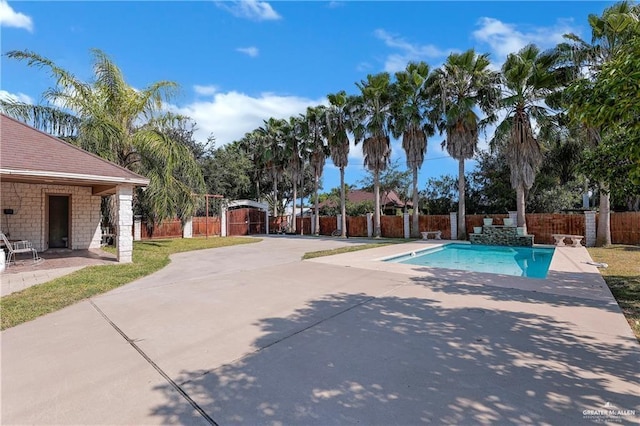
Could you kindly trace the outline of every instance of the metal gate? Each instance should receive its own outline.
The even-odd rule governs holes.
[[[240,208],[227,211],[227,235],[230,236],[264,234],[266,233],[265,212],[256,208]]]

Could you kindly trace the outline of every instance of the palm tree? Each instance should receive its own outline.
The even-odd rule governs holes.
[[[494,107],[499,96],[500,73],[490,70],[490,62],[487,54],[477,54],[472,49],[460,54],[451,54],[441,68],[434,71],[429,83],[429,92],[434,96],[440,99],[438,103],[438,127],[441,133],[446,131],[446,138],[441,144],[451,156],[459,162],[458,185],[459,194],[458,217],[458,239],[466,239],[465,210],[465,188],[464,161],[473,157],[477,150],[479,130],[488,124],[495,121]],[[476,111],[477,107],[488,116],[481,120]]]
[[[558,53],[543,53],[533,44],[526,46],[516,53],[509,54],[502,67],[503,91],[499,106],[507,111],[506,117],[498,126],[491,142],[492,148],[503,149],[511,171],[510,176],[511,184],[517,195],[517,226],[526,226],[525,215],[525,203],[526,193],[532,186],[543,157],[540,144],[534,135],[531,123],[532,117],[540,128],[551,125],[552,112],[543,104],[546,98],[558,92],[566,81],[563,68],[557,68]]]
[[[407,160],[407,166],[412,170],[413,178],[412,192],[413,191],[412,237],[420,236],[419,223],[419,212],[418,171],[422,166],[427,148],[427,138],[433,135],[435,130],[433,124],[435,117],[430,117],[429,102],[425,88],[429,73],[429,67],[425,62],[409,63],[404,71],[397,72],[394,97],[392,134],[396,138],[402,137],[402,146],[405,152]]]
[[[335,166],[339,168],[340,172],[340,190],[341,212],[341,237],[346,238],[346,200],[344,178],[345,169],[348,164],[349,145],[348,130],[350,127],[350,116],[349,109],[351,104],[350,100],[345,91],[341,91],[327,96],[330,104],[327,111],[326,118],[327,125],[326,132],[331,158]],[[319,221],[317,209],[316,210],[316,235],[319,231]]]
[[[321,105],[316,107],[308,107],[305,116],[305,138],[308,143],[306,145],[309,151],[309,162],[313,172],[314,178],[314,218],[315,222],[314,227],[316,233],[319,233],[319,193],[319,182],[322,175],[327,155],[327,145],[325,140],[327,132],[326,129],[326,107]]]
[[[141,197],[148,203],[146,207],[151,210],[151,219],[155,221],[177,216],[182,218],[192,215],[196,208],[196,201],[190,194],[205,187],[200,169],[189,147],[171,137],[167,129],[185,118],[162,113],[163,102],[171,97],[177,86],[174,82],[164,81],[157,82],[140,91],[126,84],[122,72],[106,54],[99,50],[92,50],[94,75],[91,83],[82,81],[50,60],[35,53],[27,51],[10,51],[8,57],[26,62],[28,66],[46,69],[57,83],[43,94],[47,105],[32,105],[16,102],[2,101],[1,108],[6,113],[31,124],[44,131],[50,132],[89,151],[149,178],[150,184]]]
[[[291,117],[283,128],[285,144],[286,168],[289,173],[293,188],[293,202],[291,232],[295,233],[297,227],[295,214],[297,198],[297,188],[303,173],[305,160],[303,154],[304,128],[305,122],[302,117]]]
[[[558,50],[574,67],[576,80],[573,85],[582,92],[590,87],[590,83],[598,74],[604,65],[613,60],[618,52],[627,45],[630,37],[638,37],[627,29],[636,24],[640,21],[640,6],[631,2],[623,1],[611,6],[603,11],[602,16],[590,15],[588,19],[591,28],[592,38],[590,43],[571,33],[564,36],[569,42],[558,45]],[[609,183],[604,179],[599,182],[599,220],[597,228],[596,245],[601,246],[611,245],[610,210],[610,192]],[[616,138],[614,134],[610,134],[599,127],[594,127],[592,122],[584,120],[586,116],[574,98],[569,100],[571,116],[585,128],[586,139],[587,145],[597,150],[610,137]]]
[[[278,216],[280,209],[278,203],[278,184],[284,172],[286,160],[286,150],[285,133],[284,129],[287,124],[286,120],[270,118],[263,121],[265,124],[256,130],[256,135],[258,139],[256,156],[258,169],[268,171],[270,179],[273,185],[273,210],[274,216]]]
[[[363,142],[364,165],[373,173],[374,181],[375,210],[374,215],[374,237],[379,238],[381,234],[380,217],[380,187],[379,174],[386,169],[389,163],[391,152],[389,133],[391,114],[391,90],[390,75],[385,72],[374,75],[368,75],[366,80],[356,83],[362,94],[356,98],[354,113],[355,123],[353,131],[356,144]]]

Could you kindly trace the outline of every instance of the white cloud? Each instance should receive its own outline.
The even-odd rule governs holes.
[[[218,87],[213,85],[205,85],[207,86],[199,85],[194,85],[194,87],[193,88],[196,94],[204,96],[210,96],[216,94],[218,91]]]
[[[211,100],[194,102],[184,106],[172,106],[170,110],[189,116],[197,123],[198,129],[195,134],[196,140],[205,141],[209,135],[213,134],[216,139],[216,146],[221,146],[242,138],[245,134],[263,125],[263,121],[272,118],[288,118],[305,112],[307,107],[326,103],[326,99],[310,99],[294,96],[286,96],[269,93],[264,93],[257,97],[253,97],[243,93],[233,91],[225,93],[217,91]],[[214,86],[198,86],[207,88]]]
[[[33,23],[32,18],[24,14],[14,11],[12,7],[8,4],[6,0],[0,0],[0,26],[12,27],[25,29],[32,33],[33,29]]]
[[[409,61],[418,61],[444,57],[450,53],[440,49],[433,45],[429,44],[422,45],[416,44],[412,44],[400,37],[389,33],[381,28],[374,31],[375,36],[383,41],[387,47],[399,50],[399,53],[393,53],[386,58],[385,65],[385,71],[392,73],[405,69]]]
[[[473,32],[473,36],[477,41],[488,44],[494,54],[494,60],[502,63],[508,54],[516,52],[528,44],[534,43],[539,47],[543,49],[550,48],[563,41],[563,34],[572,32],[579,33],[578,29],[571,26],[572,20],[559,20],[554,26],[548,27],[532,27],[525,30],[516,29],[516,25],[503,22],[494,18],[484,17],[478,21],[479,29]]]
[[[367,72],[373,68],[373,67],[370,63],[366,62],[361,62],[356,66],[356,70],[359,72]]]
[[[216,5],[237,17],[258,21],[271,20],[278,20],[282,18],[272,7],[268,2],[253,0],[242,0],[240,1],[217,1]]]
[[[0,90],[0,99],[15,102],[20,102],[28,104],[34,104],[34,103],[33,99],[29,96],[25,94],[21,93],[14,94],[6,91],[4,90]]]
[[[251,57],[257,57],[259,53],[259,49],[257,47],[251,46],[252,47],[238,48],[237,47],[236,51],[243,53]]]

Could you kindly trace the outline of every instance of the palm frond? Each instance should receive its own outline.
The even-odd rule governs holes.
[[[6,114],[30,125],[42,131],[61,137],[76,137],[82,120],[71,114],[54,107],[41,105],[34,105],[6,100],[0,100],[0,110]]]

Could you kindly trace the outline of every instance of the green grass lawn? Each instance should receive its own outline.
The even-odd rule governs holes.
[[[230,237],[200,238],[140,241],[134,242],[133,262],[129,264],[122,264],[91,266],[54,280],[4,297],[0,300],[1,328],[3,330],[63,308],[81,300],[103,293],[155,272],[170,263],[169,256],[174,253],[258,242],[257,238]]]
[[[317,251],[309,252],[305,253],[302,258],[303,260],[308,259],[339,254],[357,251],[380,247],[391,244],[389,241],[385,243],[374,243],[348,246],[334,249]]]
[[[379,239],[380,242],[368,243],[357,245],[351,245],[334,249],[325,250],[309,252],[305,253],[302,258],[303,260],[326,256],[328,256],[345,253],[369,249],[394,244],[398,244],[405,243],[412,240],[392,238],[387,239]]]
[[[612,292],[637,338],[640,342],[640,246],[619,245],[615,245],[607,248],[588,248],[589,253],[594,261],[607,263],[609,266],[600,270],[607,284]]]

